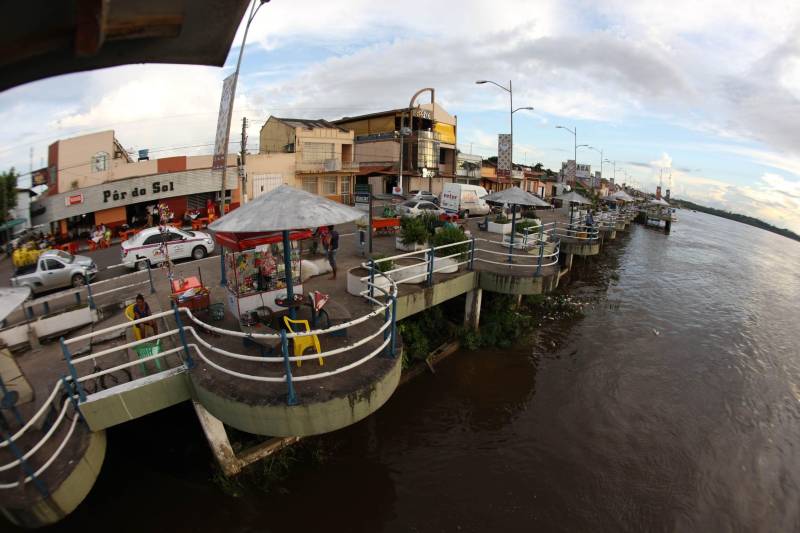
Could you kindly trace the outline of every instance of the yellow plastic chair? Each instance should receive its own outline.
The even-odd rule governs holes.
[[[320,343],[317,335],[308,335],[310,336],[293,337],[293,356],[302,356],[307,348],[313,348],[317,354],[321,353]],[[304,332],[310,331],[309,321],[305,320],[293,320],[287,316],[284,316],[284,321],[289,331],[293,333]],[[318,358],[320,366],[324,365],[324,359],[321,357]],[[301,326],[303,329],[294,330],[291,325]],[[302,364],[302,361],[298,360],[297,365],[299,368]]]
[[[135,321],[134,308],[135,304],[129,304],[125,309],[125,314],[126,318],[130,321]],[[142,339],[141,331],[138,325],[132,325],[134,340],[138,341]]]

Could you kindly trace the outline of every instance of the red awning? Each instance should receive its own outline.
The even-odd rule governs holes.
[[[241,233],[215,232],[214,237],[218,244],[230,250],[241,251],[252,249],[257,246],[282,242],[282,232],[256,233]],[[309,229],[291,231],[289,236],[290,240],[302,240],[312,238],[313,232]]]

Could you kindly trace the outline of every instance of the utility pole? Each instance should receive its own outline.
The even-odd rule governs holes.
[[[247,176],[245,162],[246,164],[247,144],[247,127],[248,123],[246,117],[243,117],[242,122],[241,142],[240,163],[240,172],[242,188],[242,204],[247,203],[248,199],[247,188]]]

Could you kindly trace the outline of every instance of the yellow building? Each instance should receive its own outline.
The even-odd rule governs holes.
[[[338,126],[353,131],[355,143],[354,159],[364,169],[373,169],[368,173],[362,170],[360,179],[371,184],[374,193],[391,193],[398,184],[402,146],[402,169],[403,179],[402,188],[404,193],[413,190],[429,190],[437,195],[442,191],[443,183],[455,181],[456,174],[457,117],[451,115],[437,103],[430,103],[411,108],[397,109],[353,117],[345,117],[334,122]]]
[[[259,155],[247,155],[246,162],[248,196],[254,198],[284,183],[338,201],[350,203],[355,175],[359,165],[353,161],[353,132],[324,120],[313,120],[270,117],[261,128],[259,139]]]

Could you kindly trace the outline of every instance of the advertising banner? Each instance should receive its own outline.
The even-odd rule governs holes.
[[[512,140],[510,134],[498,134],[498,150],[497,173],[498,176],[509,176],[512,166]]]
[[[224,79],[217,124],[215,142],[212,170],[221,170],[226,166],[225,158],[227,150],[233,105],[235,84],[235,74],[232,74]]]

